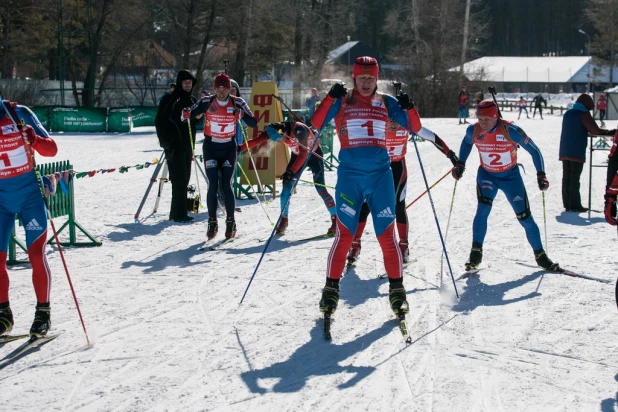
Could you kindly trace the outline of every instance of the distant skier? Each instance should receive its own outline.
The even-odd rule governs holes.
[[[4,101],[0,99],[0,232],[0,335],[8,334],[12,330],[14,322],[9,302],[9,279],[6,265],[8,246],[15,224],[16,215],[19,215],[25,230],[28,256],[32,269],[32,278],[37,302],[34,320],[30,330],[30,336],[42,337],[46,335],[51,326],[50,313],[50,301],[51,273],[45,252],[47,237],[47,217],[46,208],[34,164],[34,152],[50,157],[55,156],[57,152],[56,143],[48,134],[36,117],[27,107]],[[26,125],[19,131],[14,114],[25,121]]]
[[[539,112],[539,116],[540,114],[541,119],[543,119],[542,113],[543,105],[547,108],[547,102],[545,98],[543,97],[541,93],[539,93],[533,98],[532,103],[534,105],[533,114],[533,119],[534,119],[537,109]]]
[[[547,270],[557,270],[560,266],[550,260],[543,248],[539,229],[532,216],[525,187],[517,165],[517,149],[518,145],[530,153],[537,171],[537,179],[539,190],[544,191],[550,187],[546,177],[543,158],[539,149],[523,130],[511,122],[498,118],[498,109],[493,100],[485,100],[478,105],[477,110],[478,122],[468,127],[460,148],[459,160],[452,172],[454,178],[459,180],[465,171],[465,163],[475,144],[480,155],[480,164],[477,175],[477,188],[478,204],[473,223],[473,242],[469,259],[465,266],[467,271],[479,267],[483,255],[482,248],[487,229],[487,221],[494,199],[500,189],[504,192],[526,234],[528,241],[532,247],[537,264]]]
[[[520,98],[518,102],[519,110],[518,120],[520,119],[522,111],[525,111],[526,115],[526,118],[530,119],[529,118],[529,113],[528,115],[527,105],[526,101],[523,96],[520,96]]]
[[[270,123],[262,134],[256,138],[249,141],[241,146],[242,151],[248,150],[268,140],[281,141],[289,147],[292,152],[291,158],[281,178],[283,185],[283,190],[280,197],[281,211],[282,216],[276,230],[276,235],[284,235],[288,225],[288,213],[289,205],[288,200],[291,195],[295,180],[299,179],[304,170],[303,166],[309,154],[309,149],[313,146],[316,137],[313,131],[306,125],[300,122],[284,122],[280,123]],[[312,172],[316,190],[322,199],[330,214],[331,225],[326,234],[334,236],[336,232],[336,224],[337,220],[335,202],[325,187],[323,153],[318,142],[307,164]]]
[[[468,115],[467,110],[467,106],[469,102],[470,96],[469,92],[467,90],[467,86],[463,85],[458,95],[459,119],[459,124],[467,124],[466,119]]]
[[[599,116],[601,124],[601,127],[605,127],[604,119],[606,114],[607,105],[607,101],[605,95],[601,94],[597,102],[597,108],[599,111]]]

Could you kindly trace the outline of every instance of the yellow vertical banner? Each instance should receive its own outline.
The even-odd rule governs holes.
[[[248,182],[244,175],[240,176],[240,185],[259,185],[258,178],[263,186],[271,186],[273,198],[276,194],[276,181],[285,171],[290,158],[289,150],[286,145],[280,142],[274,144],[270,140],[250,150],[255,165],[255,169],[248,156],[243,156],[242,165],[247,174]],[[272,96],[278,94],[276,82],[253,82],[250,107],[258,123],[257,128],[249,128],[249,138],[256,138],[266,127],[270,123],[283,121],[282,111],[280,102]]]

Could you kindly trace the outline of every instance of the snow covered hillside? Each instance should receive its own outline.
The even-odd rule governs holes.
[[[614,411],[618,401],[618,320],[613,285],[542,272],[537,267],[523,231],[503,194],[497,196],[490,216],[481,275],[457,283],[460,299],[456,298],[446,263],[441,277],[441,246],[428,195],[409,208],[411,263],[403,274],[411,309],[407,323],[414,343],[406,348],[388,303],[388,282],[377,278],[385,269],[370,220],[358,266],[341,280],[341,301],[334,318],[332,343],[324,341],[318,305],[332,238],[300,243],[292,241],[325,232],[330,223],[327,211],[311,184],[300,183],[291,204],[287,236],[272,242],[241,308],[238,304],[252,274],[272,228],[261,207],[254,201],[238,201],[243,212],[237,213],[238,239],[216,251],[197,251],[207,232],[205,208],[189,226],[167,221],[172,187],[166,186],[159,212],[150,216],[155,196],[152,192],[138,224],[132,220],[154,169],[143,169],[76,179],[77,220],[103,243],[103,247],[66,249],[66,258],[93,346],[87,348],[58,252],[49,250],[52,273],[52,331],[65,331],[62,336],[0,371],[0,410],[135,411],[377,411]],[[543,151],[550,187],[546,195],[547,250],[550,258],[572,271],[615,281],[617,229],[606,224],[601,213],[583,214],[565,213],[561,201],[561,164],[557,157],[562,117],[547,115],[545,120],[522,120],[518,122]],[[147,163],[161,153],[153,130],[129,134],[101,135],[55,134],[59,148],[57,160],[71,159],[77,172]],[[476,206],[475,177],[479,159],[474,149],[457,189],[447,241],[448,255],[455,275],[461,272],[470,250],[472,221]],[[35,299],[28,265],[9,268],[16,334],[28,331],[33,318]],[[534,217],[545,237],[542,198],[531,157],[523,149],[518,156],[527,173],[524,177]],[[450,162],[428,142],[418,146],[430,185],[450,170]],[[457,152],[465,129],[451,118],[423,120]],[[431,191],[444,234],[455,181],[449,176]],[[408,201],[426,190],[412,141],[408,150]],[[602,211],[606,169],[593,169],[593,209]],[[274,222],[279,211],[279,198],[265,206]],[[582,197],[587,200],[588,176],[587,165],[582,180]],[[608,152],[596,152],[593,162],[602,165]],[[1,346],[2,358],[21,342]],[[327,184],[334,186],[337,172],[326,172]]]

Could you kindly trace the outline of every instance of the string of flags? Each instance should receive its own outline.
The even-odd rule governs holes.
[[[160,163],[159,159],[155,158],[150,162],[129,166],[121,166],[117,168],[101,169],[83,172],[67,171],[58,172],[42,176],[43,183],[46,195],[55,195],[58,184],[64,193],[68,193],[68,183],[74,178],[79,179],[87,177],[92,177],[99,174],[111,173],[117,171],[122,174],[128,172],[130,169],[141,170]],[[201,162],[203,159],[203,155],[195,155],[194,158]]]

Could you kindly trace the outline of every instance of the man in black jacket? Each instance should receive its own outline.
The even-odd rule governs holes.
[[[168,167],[170,180],[172,184],[172,198],[169,218],[175,222],[188,223],[192,222],[194,218],[187,216],[187,187],[190,179],[196,128],[195,123],[181,122],[181,112],[184,107],[192,106],[196,101],[191,92],[197,80],[188,70],[182,70],[177,74],[176,87],[173,93],[165,96],[161,99],[155,121],[156,130],[160,145],[164,149]]]

